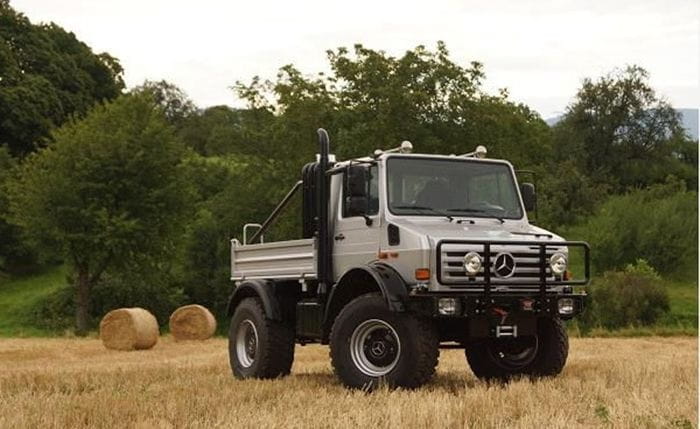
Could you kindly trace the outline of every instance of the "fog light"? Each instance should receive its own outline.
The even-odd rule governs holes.
[[[558,301],[558,313],[562,315],[570,315],[574,313],[575,306],[574,304],[574,300],[571,298],[560,298]]]
[[[550,261],[550,266],[553,274],[559,276],[563,275],[565,273],[567,266],[567,257],[562,253],[556,253],[551,256]]]
[[[459,313],[459,303],[458,299],[454,298],[439,298],[438,303],[438,313],[441,315],[455,315]]]
[[[476,275],[480,271],[482,264],[482,260],[479,254],[475,252],[469,252],[464,256],[463,263],[464,268],[468,275],[472,275],[472,276]]]

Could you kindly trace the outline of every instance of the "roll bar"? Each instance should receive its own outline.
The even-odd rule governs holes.
[[[277,218],[281,212],[288,204],[291,199],[301,186],[303,182],[301,181],[297,181],[290,191],[286,195],[276,207],[251,238],[250,241],[252,243],[268,229],[271,225]],[[247,224],[246,226],[254,225],[252,224]],[[245,228],[244,230],[244,238],[245,236]],[[245,238],[244,243],[245,245]]]

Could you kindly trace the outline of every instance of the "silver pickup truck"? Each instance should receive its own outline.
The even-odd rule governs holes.
[[[571,242],[529,223],[528,216],[536,207],[535,187],[529,183],[517,184],[516,173],[509,162],[487,158],[484,146],[461,156],[414,154],[409,141],[392,150],[377,150],[370,156],[339,162],[329,152],[328,134],[319,128],[319,156],[302,169],[301,178],[264,223],[245,225],[243,241],[231,240],[231,278],[236,284],[229,302],[230,325],[229,352],[232,371],[237,378],[272,378],[289,374],[296,344],[329,343],[334,371],[346,387],[371,389],[382,383],[392,387],[417,387],[428,381],[434,373],[440,348],[464,348],[467,362],[478,378],[504,381],[514,376],[554,376],[562,370],[568,354],[568,338],[562,320],[572,318],[583,310],[585,294],[573,288],[589,283],[589,246],[583,242]],[[263,242],[264,233],[297,193],[302,192],[302,230],[300,240]],[[571,252],[577,252],[578,278],[571,273]],[[257,231],[248,239],[251,227]]]

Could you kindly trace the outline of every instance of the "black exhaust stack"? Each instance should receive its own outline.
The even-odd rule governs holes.
[[[330,240],[328,212],[329,200],[328,184],[326,172],[327,172],[329,163],[329,137],[327,131],[320,127],[317,131],[319,139],[319,149],[320,157],[317,172],[316,184],[317,196],[317,219],[316,219],[318,243],[317,256],[318,293],[323,296],[328,290],[328,286],[331,282],[332,265],[332,249]]]

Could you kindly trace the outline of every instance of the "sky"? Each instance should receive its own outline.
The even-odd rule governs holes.
[[[327,70],[326,50],[358,43],[398,56],[420,44],[433,49],[439,39],[446,43],[453,60],[463,65],[475,60],[484,64],[486,75],[485,88],[491,92],[507,87],[513,100],[525,103],[547,118],[562,114],[585,77],[597,77],[626,64],[637,64],[649,70],[653,87],[677,108],[696,108],[700,106],[700,0],[639,0],[575,1],[567,0],[397,1],[361,0],[338,2],[328,1],[132,0],[11,0],[11,5],[35,23],[52,21],[69,30],[99,53],[105,51],[118,58],[124,68],[126,84],[131,87],[148,80],[165,79],[181,87],[199,107],[224,104],[242,107],[230,87],[237,81],[248,82],[254,75],[273,79],[281,66],[291,63],[308,75]]]

